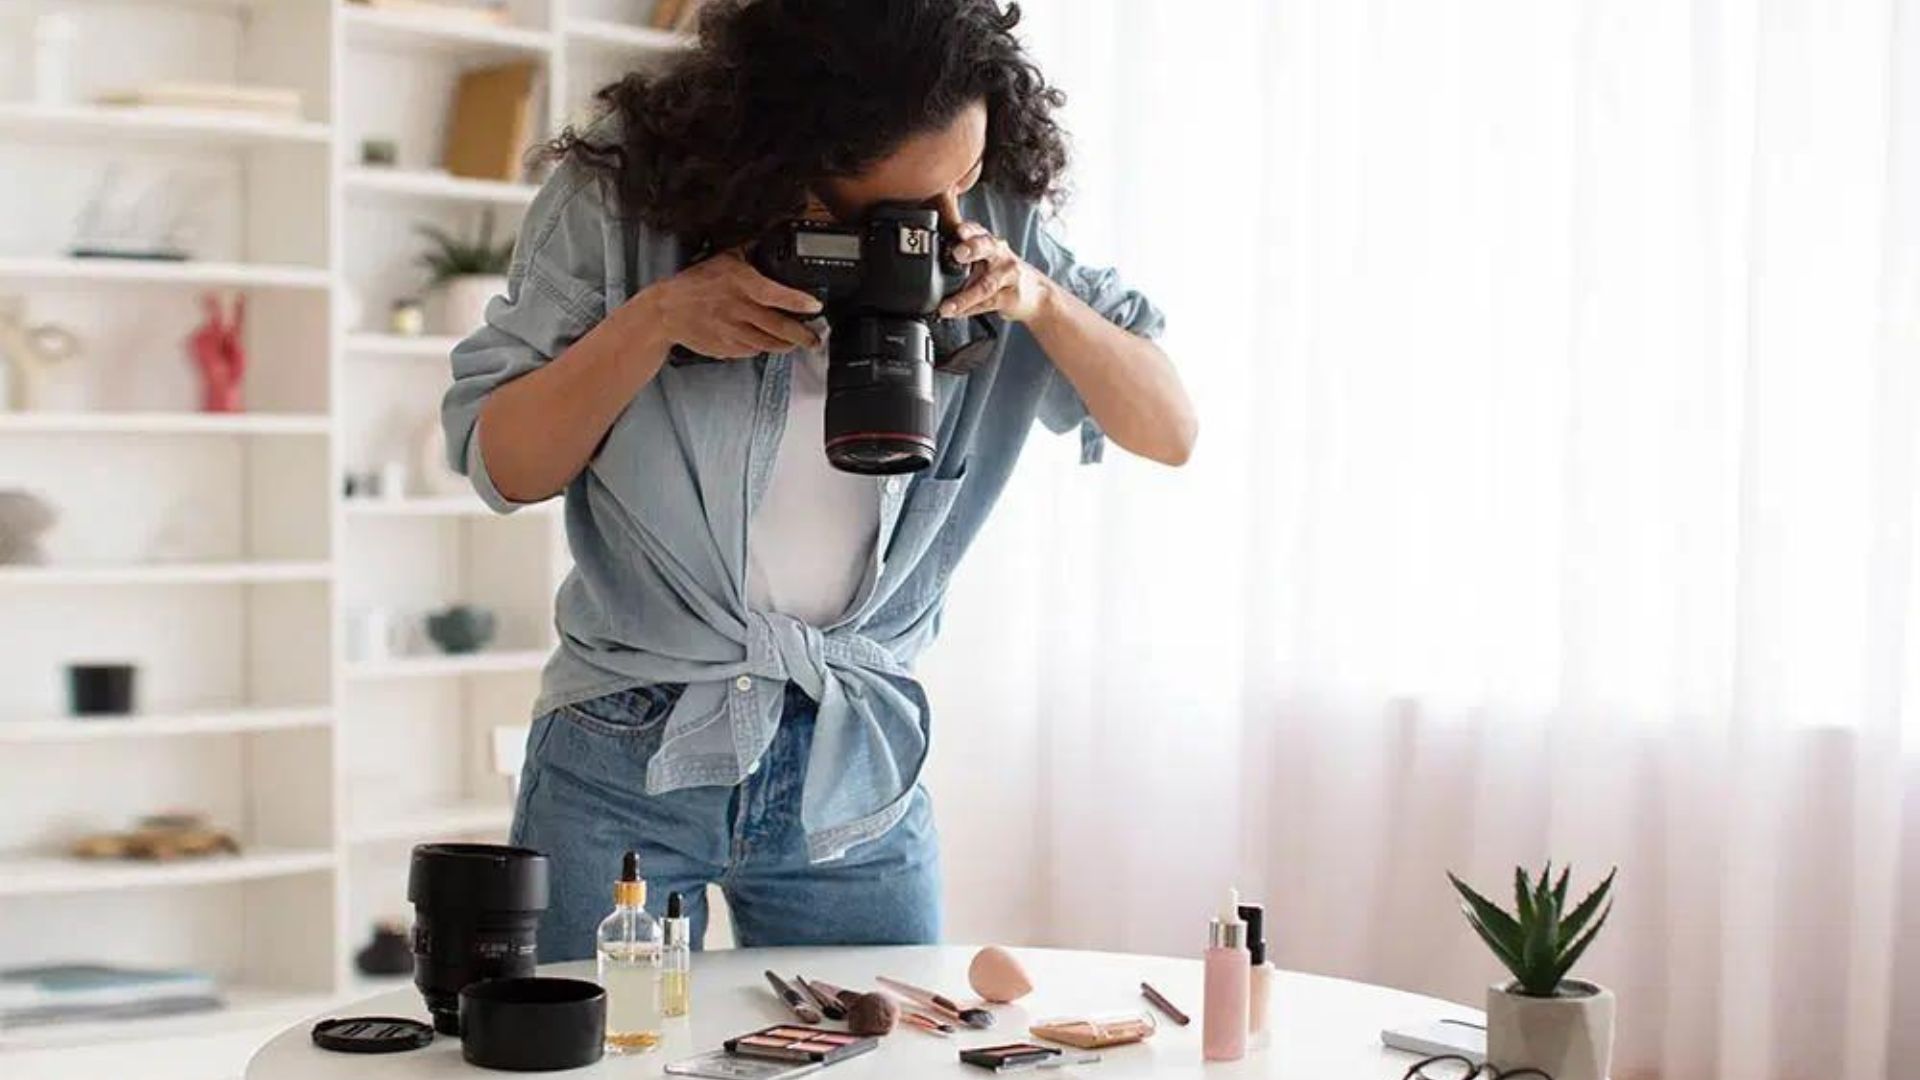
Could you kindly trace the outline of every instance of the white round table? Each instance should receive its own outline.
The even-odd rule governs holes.
[[[1058,1016],[1140,1011],[1152,1014],[1160,1029],[1147,1042],[1101,1050],[1101,1062],[1043,1071],[1040,1075],[1087,1080],[1123,1080],[1136,1077],[1266,1077],[1398,1080],[1415,1057],[1383,1048],[1379,1038],[1384,1027],[1443,1018],[1479,1019],[1471,1009],[1421,996],[1333,978],[1279,972],[1274,985],[1272,1045],[1235,1063],[1203,1063],[1200,1050],[1202,965],[1196,960],[1077,951],[1015,948],[1036,989],[1018,1003],[995,1007],[996,1026],[943,1038],[903,1025],[883,1039],[879,1050],[833,1065],[817,1074],[833,1080],[899,1080],[912,1077],[985,1078],[988,1071],[958,1062],[958,1049],[1029,1040],[1029,1022]],[[856,989],[875,989],[874,976],[886,975],[972,1003],[965,972],[976,948],[968,946],[724,950],[694,954],[692,1016],[669,1022],[662,1047],[645,1055],[612,1057],[564,1076],[596,1079],[662,1076],[662,1065],[719,1048],[724,1039],[795,1019],[773,996],[762,973],[767,969]],[[458,1039],[440,1035],[424,1050],[377,1056],[339,1054],[318,1049],[310,1043],[311,1020],[281,1032],[249,1062],[245,1080],[419,1080],[490,1075],[462,1061]],[[390,1015],[427,1019],[421,999],[411,988],[382,994],[330,1011],[331,1016]],[[1179,1027],[1151,1008],[1138,991],[1144,979],[1192,1017],[1191,1025]],[[592,978],[592,963],[544,965],[541,973]]]

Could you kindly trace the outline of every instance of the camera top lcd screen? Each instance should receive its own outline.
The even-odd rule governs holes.
[[[856,234],[806,232],[802,231],[795,238],[795,254],[802,259],[823,259],[852,262],[857,262],[861,257],[861,238]]]

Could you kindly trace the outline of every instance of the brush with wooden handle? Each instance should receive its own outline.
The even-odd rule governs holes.
[[[993,1026],[995,1017],[985,1008],[963,1008],[949,998],[934,992],[884,976],[877,976],[876,981],[899,995],[958,1021],[970,1028],[985,1029]]]

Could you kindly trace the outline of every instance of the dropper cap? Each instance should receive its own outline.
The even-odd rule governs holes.
[[[1246,924],[1239,918],[1239,894],[1237,888],[1229,888],[1225,905],[1209,925],[1209,948],[1244,948],[1246,940]]]
[[[677,891],[669,892],[663,930],[664,945],[675,946],[687,943],[689,935],[688,921],[683,914],[683,906],[681,894]]]
[[[615,886],[614,897],[616,905],[634,907],[643,906],[645,902],[646,886],[644,881],[640,879],[638,869],[638,856],[636,852],[628,851],[623,856],[621,876]]]

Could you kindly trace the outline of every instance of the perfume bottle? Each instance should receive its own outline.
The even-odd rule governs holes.
[[[679,892],[670,892],[664,922],[661,978],[662,1008],[666,1017],[686,1017],[690,1011],[690,921],[683,915],[682,898]]]
[[[598,981],[607,994],[605,1047],[609,1054],[645,1053],[659,1046],[662,1035],[661,982],[662,937],[659,923],[644,910],[646,885],[638,873],[638,855],[630,851],[624,855],[621,877],[614,887],[615,908],[599,926],[596,937]]]
[[[1246,925],[1239,915],[1239,898],[1237,890],[1229,890],[1225,905],[1209,925],[1209,939],[1204,961],[1202,1037],[1203,1058],[1209,1061],[1234,1061],[1244,1057],[1249,1025],[1249,989],[1251,965],[1246,947]]]

